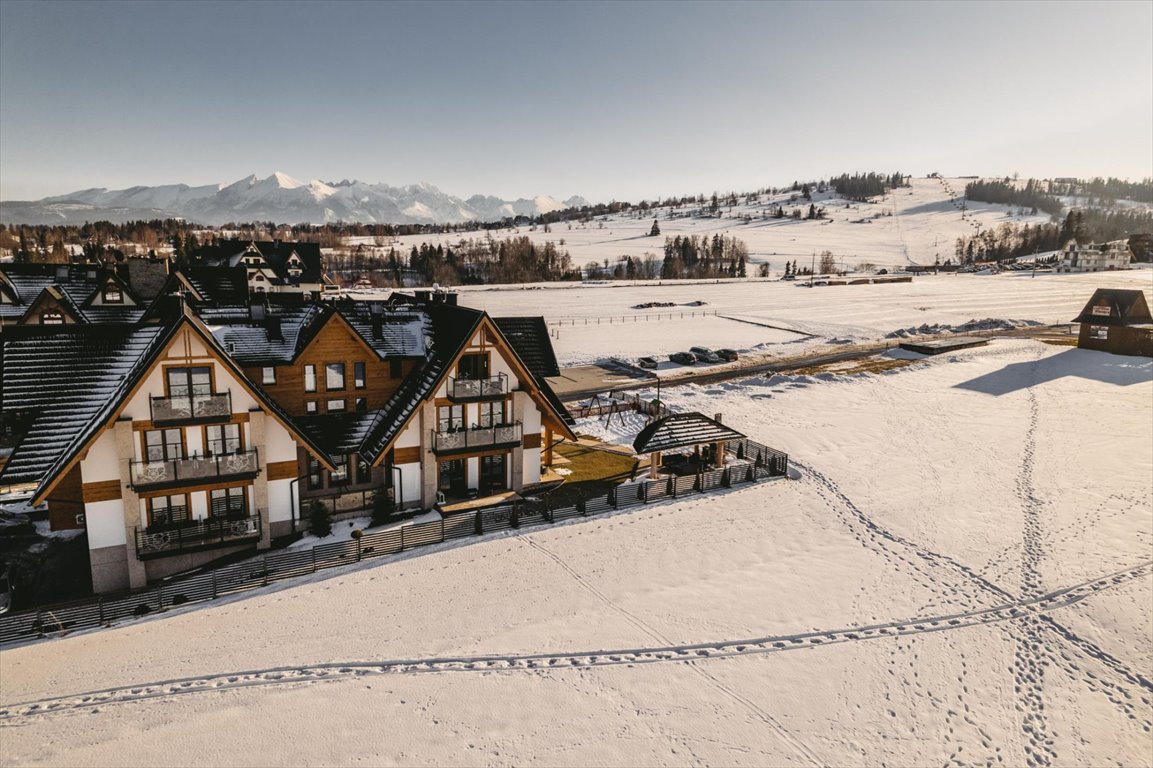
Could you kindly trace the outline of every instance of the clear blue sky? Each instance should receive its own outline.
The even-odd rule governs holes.
[[[1113,175],[1135,179],[1153,175],[1153,2],[912,3],[577,3],[185,3],[31,2],[0,0],[0,199],[28,199],[90,187],[226,182],[279,170],[304,180],[354,178],[397,185],[426,181],[453,195],[583,195],[593,201],[746,189],[858,170],[1037,176]]]

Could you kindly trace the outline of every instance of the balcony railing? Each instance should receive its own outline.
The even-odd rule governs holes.
[[[260,515],[248,517],[230,516],[214,517],[182,523],[135,529],[136,556],[140,559],[176,554],[191,550],[208,549],[260,538],[262,532]]]
[[[450,431],[436,431],[433,436],[433,452],[440,454],[490,449],[505,446],[514,446],[522,441],[522,426],[520,422],[515,423],[488,427],[475,427]]]
[[[130,461],[130,474],[132,487],[140,489],[151,489],[167,486],[172,487],[221,479],[236,479],[255,476],[259,472],[258,451],[254,450],[211,456],[194,456],[185,458],[155,461]]]
[[[178,422],[203,422],[225,420],[231,417],[232,412],[230,392],[211,394],[198,394],[169,397],[151,397],[151,414],[153,423]]]
[[[479,379],[457,378],[449,377],[448,383],[447,394],[450,399],[458,401],[482,400],[490,398],[496,399],[504,397],[508,391],[508,377],[502,373],[494,377]]]

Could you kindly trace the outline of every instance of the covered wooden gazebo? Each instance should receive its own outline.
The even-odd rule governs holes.
[[[725,453],[725,442],[744,439],[745,435],[721,423],[719,418],[710,418],[698,412],[689,412],[670,415],[652,422],[639,433],[632,444],[637,454],[651,453],[650,468],[650,477],[656,478],[661,462],[661,453],[689,447],[698,451],[701,445],[712,446],[717,461],[723,465]]]

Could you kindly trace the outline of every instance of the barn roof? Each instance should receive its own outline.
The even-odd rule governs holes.
[[[746,436],[698,412],[690,412],[670,415],[651,423],[638,434],[634,441],[633,446],[636,453],[648,453],[698,445],[726,440],[741,440]]]
[[[1153,323],[1153,319],[1142,290],[1111,289],[1104,288],[1096,290],[1079,315],[1070,322],[1079,323],[1091,323],[1097,325],[1127,326]]]

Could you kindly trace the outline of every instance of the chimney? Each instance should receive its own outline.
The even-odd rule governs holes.
[[[375,314],[371,316],[371,332],[373,340],[378,341],[383,340],[383,316],[379,314]]]
[[[451,306],[457,306],[458,300],[458,294],[454,292],[446,292],[444,295],[444,304]]]
[[[265,320],[266,337],[268,341],[284,341],[281,325],[281,318],[269,316]]]
[[[415,293],[415,297],[418,303],[423,303],[425,304],[430,303],[431,296],[431,292],[427,290],[418,290],[413,293]]]
[[[722,414],[720,413],[716,413],[714,417],[714,420],[719,423],[723,423],[722,418]]]

